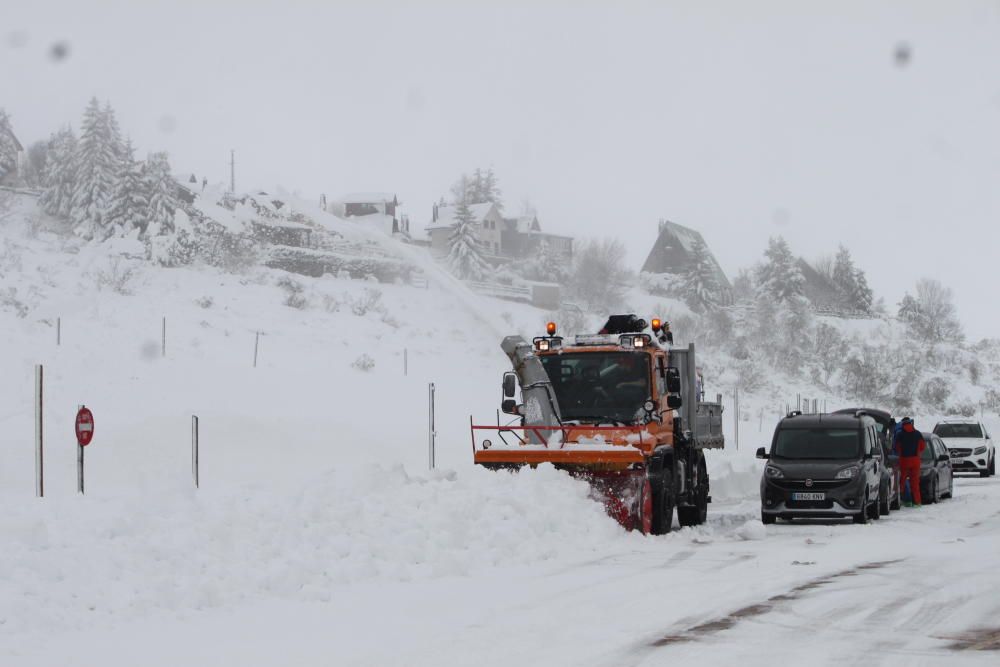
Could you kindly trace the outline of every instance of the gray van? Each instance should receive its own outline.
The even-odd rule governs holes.
[[[757,458],[767,460],[760,487],[762,521],[766,524],[774,523],[777,518],[852,518],[857,524],[880,518],[882,475],[885,464],[883,451],[878,439],[878,426],[872,418],[859,412],[853,415],[827,414],[804,415],[794,412],[779,422],[774,434],[769,453],[762,447],[757,450]]]

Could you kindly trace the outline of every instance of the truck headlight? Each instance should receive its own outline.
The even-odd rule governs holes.
[[[980,455],[986,453],[987,449],[986,445],[975,449],[974,454],[975,455]]]
[[[765,469],[765,473],[767,477],[772,479],[779,478],[783,478],[784,476],[783,472],[779,468],[769,465]]]
[[[838,472],[835,477],[837,479],[851,479],[855,477],[859,472],[859,468],[856,466],[851,466],[853,467],[846,468]]]

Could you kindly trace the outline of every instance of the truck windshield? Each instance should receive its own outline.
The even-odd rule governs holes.
[[[590,422],[612,422],[633,423],[641,420],[644,416],[643,403],[651,397],[649,355],[641,352],[589,352],[585,353],[561,353],[542,356],[541,361],[552,383],[564,421],[575,420]]]
[[[982,438],[983,436],[981,428],[979,424],[968,424],[954,423],[948,424],[946,423],[935,426],[933,433],[942,438]]]
[[[797,428],[786,428],[778,431],[776,441],[772,451],[772,456],[786,459],[813,460],[856,459],[860,457],[861,447],[861,435],[857,429]]]

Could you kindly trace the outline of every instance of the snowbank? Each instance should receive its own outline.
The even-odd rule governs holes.
[[[6,537],[0,567],[8,575],[0,579],[0,635],[85,628],[114,616],[132,617],[150,612],[220,607],[264,597],[325,602],[341,586],[369,579],[395,582],[465,575],[487,568],[528,564],[603,551],[612,543],[633,539],[605,515],[601,505],[588,498],[588,486],[546,466],[516,474],[499,474],[478,470],[411,475],[401,466],[371,465],[323,473],[292,494],[250,486],[222,491],[177,492],[156,497],[65,498],[13,505],[0,515],[0,533]]]

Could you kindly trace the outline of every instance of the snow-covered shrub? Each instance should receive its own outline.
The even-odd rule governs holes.
[[[877,403],[889,397],[892,392],[893,381],[897,376],[897,370],[891,366],[884,348],[864,344],[860,351],[854,353],[846,360],[842,374],[841,391],[847,395],[868,403]]]
[[[766,384],[767,376],[764,366],[756,357],[752,356],[749,358],[737,361],[733,366],[735,373],[735,379],[734,386],[744,393],[753,393],[760,389]]]
[[[11,310],[20,318],[26,317],[30,310],[28,306],[18,298],[17,288],[13,287],[9,287],[0,291],[0,307],[6,310]]]
[[[120,295],[131,295],[133,286],[138,276],[138,263],[119,256],[111,256],[102,264],[94,267],[88,272],[99,291],[109,290]]]
[[[371,356],[366,353],[364,353],[355,360],[351,365],[354,368],[366,372],[370,371],[374,367],[375,361]]]
[[[210,265],[232,273],[241,273],[260,263],[260,250],[255,240],[248,235],[232,233],[220,230],[214,230],[203,236],[199,248],[199,258]]]
[[[329,313],[334,313],[339,312],[341,306],[345,304],[347,300],[335,294],[324,294],[322,298],[324,310]]]
[[[683,276],[672,274],[643,272],[639,274],[639,281],[640,285],[644,290],[653,295],[676,298],[682,298],[684,291],[684,281]]]
[[[951,388],[949,383],[944,377],[936,376],[928,379],[922,383],[917,393],[917,399],[926,405],[937,410],[944,410],[947,401],[951,394]]]
[[[210,296],[205,296],[195,300],[195,303],[200,307],[204,309],[210,309],[214,304],[214,299]]]
[[[961,401],[952,404],[945,410],[945,414],[951,416],[959,416],[967,418],[974,417],[978,410],[978,406],[974,403],[970,401]]]
[[[566,304],[563,304],[558,311],[550,312],[546,321],[556,322],[560,334],[571,335],[591,333],[588,326],[588,319],[582,310],[578,307]],[[539,330],[544,330],[544,323],[542,323]]]
[[[366,288],[361,296],[352,301],[351,308],[352,312],[358,316],[363,316],[370,312],[381,312],[385,309],[381,301],[382,297],[382,291],[372,288]]]
[[[286,306],[298,309],[303,309],[307,307],[308,301],[304,294],[304,288],[301,283],[287,276],[278,279],[277,286],[286,292],[286,296],[283,302]]]

